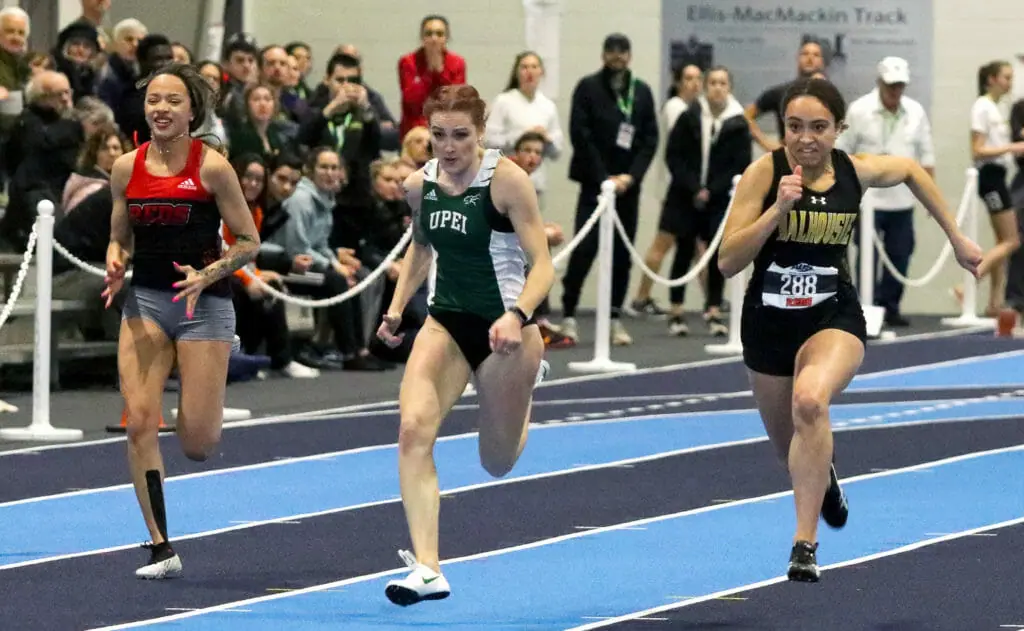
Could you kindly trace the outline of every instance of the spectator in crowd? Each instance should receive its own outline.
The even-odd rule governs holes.
[[[114,113],[109,106],[97,97],[91,96],[79,99],[71,113],[72,118],[79,121],[82,125],[85,138],[91,136],[94,131],[103,125],[115,125]]]
[[[267,201],[264,216],[264,226],[269,226],[273,221],[283,202],[291,196],[302,177],[303,163],[294,153],[285,152],[278,155],[268,163],[269,174],[266,193]]]
[[[97,42],[101,50],[106,50],[109,39],[103,29],[103,23],[106,15],[110,8],[111,0],[81,0],[82,14],[76,21],[81,23],[90,25],[96,30]]]
[[[635,238],[642,181],[651,163],[658,144],[657,115],[651,88],[630,71],[631,47],[629,39],[624,34],[612,34],[606,38],[603,47],[603,69],[580,80],[573,92],[570,119],[570,132],[573,148],[568,177],[580,184],[575,220],[575,231],[579,230],[597,207],[601,184],[608,179],[615,183],[617,213],[630,239]],[[564,334],[574,340],[578,339],[578,326],[574,317],[581,290],[598,250],[598,231],[591,231],[572,252],[563,281]],[[631,344],[632,339],[620,321],[620,311],[628,290],[631,262],[624,244],[617,238],[613,254],[612,311],[612,343],[618,345]]]
[[[62,194],[61,205],[64,215],[68,214],[78,206],[83,200],[104,188],[109,191],[110,170],[115,160],[126,152],[127,141],[118,131],[112,121],[104,121],[95,126],[86,126],[85,142],[81,153],[78,158],[75,170],[66,183]],[[101,257],[93,260],[105,260]]]
[[[668,92],[669,97],[662,109],[662,114],[666,136],[670,136],[677,120],[697,98],[702,92],[704,72],[696,65],[689,64],[673,69],[673,83]],[[671,205],[669,198],[665,199],[659,221],[658,230],[652,243],[645,254],[645,263],[652,271],[659,272],[666,256],[675,246],[680,226],[677,220],[682,210]],[[643,316],[664,317],[667,312],[650,297],[654,282],[645,274],[641,277],[635,298],[623,309],[631,316]],[[698,245],[704,244],[698,238]]]
[[[342,44],[335,49],[334,55],[346,55],[356,60],[357,66],[362,83],[366,90],[370,106],[373,110],[380,124],[381,132],[381,151],[400,151],[400,142],[398,125],[393,116],[382,95],[368,84],[363,73],[361,54],[357,47],[351,44]],[[317,89],[316,97],[311,104],[320,107],[328,101],[330,90],[324,81]]]
[[[280,127],[280,122],[274,120],[278,105],[272,87],[264,84],[253,84],[247,88],[244,94],[246,106],[246,116],[240,120],[227,119],[226,123],[232,151],[237,155],[255,153],[267,160],[289,145]]]
[[[273,90],[273,94],[278,106],[275,118],[281,121],[289,121],[296,124],[304,119],[306,106],[305,101],[289,90],[288,81],[291,70],[289,66],[289,57],[284,47],[276,44],[272,44],[263,48],[259,57],[260,82]]]
[[[1005,301],[1006,259],[1020,247],[1021,237],[1018,231],[1016,217],[1007,184],[1008,172],[1016,156],[1024,156],[1024,142],[1011,142],[1010,125],[998,103],[1012,91],[1013,69],[1007,61],[996,60],[983,66],[978,71],[978,97],[971,109],[971,153],[978,171],[978,194],[987,208],[996,242],[986,253],[976,272],[979,279],[990,276],[990,293],[985,315],[995,317]],[[957,300],[963,301],[962,287],[958,286],[954,290]]]
[[[422,46],[415,51],[401,58],[398,64],[398,73],[402,99],[400,133],[401,138],[413,127],[427,125],[422,110],[427,97],[437,88],[443,85],[454,85],[466,83],[466,62],[462,57],[448,50],[447,45],[450,34],[450,26],[447,18],[439,15],[429,15],[421,21],[420,31]]]
[[[1018,327],[1024,318],[1024,248],[1018,248],[1011,256],[1008,264],[1006,298],[1007,305],[1018,312]],[[1013,179],[1011,186],[1011,202],[1016,211],[1017,227],[1019,238],[1024,239],[1024,154],[1016,154],[1016,160],[1017,172]],[[1024,99],[1020,99],[1012,106],[1010,118],[1011,142],[1016,143],[1024,143]]]
[[[245,117],[246,109],[245,89],[258,81],[259,73],[257,62],[259,51],[255,38],[245,33],[236,33],[228,38],[225,44],[222,62],[227,75],[227,84],[221,95],[221,115],[230,120],[240,120]]]
[[[542,166],[548,143],[548,137],[535,130],[530,130],[521,135],[516,142],[510,155],[510,159],[532,177],[536,170]],[[548,317],[551,311],[549,298],[545,298],[538,307],[534,314],[546,346],[550,348],[564,348],[573,346],[575,341],[562,335],[560,327],[552,323]],[[560,225],[554,222],[545,222],[544,226],[549,248],[556,247],[564,242],[564,233]]]
[[[222,148],[230,149],[228,134],[224,121],[215,107],[208,110],[208,117],[203,126],[198,129],[194,135],[198,137],[209,136],[216,138]],[[217,62],[207,60],[199,63],[197,69],[210,86],[215,102],[219,101],[220,95],[225,87],[224,71]]]
[[[861,153],[907,157],[917,161],[934,178],[935,155],[929,119],[923,105],[903,94],[911,77],[908,62],[900,57],[885,57],[877,66],[876,89],[850,103],[845,118],[847,128],[838,136],[835,147],[851,154]],[[885,253],[899,273],[906,277],[915,243],[914,226],[914,210],[916,203],[913,193],[904,183],[896,187],[871,189],[870,201],[874,209],[874,231],[882,237]],[[900,306],[905,286],[878,262],[877,267],[882,266],[880,279],[873,288],[874,304],[885,308],[884,323],[896,327],[909,326],[909,321],[902,315]]]
[[[285,304],[269,295],[246,271],[237,270],[233,279],[233,298],[237,320],[236,327],[243,351],[254,356],[264,344],[270,360],[270,369],[286,377],[295,378],[316,378],[320,372],[295,361],[292,353]],[[264,194],[266,187],[266,167],[262,158],[255,154],[244,154],[232,161],[257,228],[262,231]],[[306,271],[312,263],[311,257],[299,255],[294,260],[286,256],[269,256],[262,248],[252,271],[262,282],[279,290],[284,291],[282,275],[294,271],[300,273]],[[235,242],[234,235],[224,226],[224,240],[229,246]]]
[[[113,42],[105,64],[98,75],[96,95],[113,109],[117,109],[134,84],[138,81],[140,72],[137,54],[139,43],[148,33],[147,28],[138,20],[131,18],[120,21],[113,29]]]
[[[537,53],[526,51],[516,56],[505,91],[498,95],[492,103],[486,126],[485,143],[490,147],[500,149],[507,155],[512,154],[520,138],[527,132],[536,132],[544,141],[544,157],[556,160],[564,149],[564,138],[554,102],[540,91],[539,86],[544,74],[543,62]],[[546,188],[545,161],[540,161],[530,175],[541,202]]]
[[[0,148],[3,145],[23,106],[22,90],[29,78],[29,72],[25,60],[29,30],[29,17],[25,11],[17,7],[8,7],[0,10]],[[0,189],[6,180],[5,174],[8,168],[13,168],[13,163],[8,167],[3,151],[0,151]]]
[[[29,18],[25,11],[17,7],[9,7],[0,10],[0,114],[2,114],[3,102],[8,100],[13,92],[19,92],[28,81],[28,74],[25,62],[25,57],[27,50],[27,40],[29,33]]]
[[[119,103],[113,107],[116,121],[120,129],[132,140],[133,144],[139,146],[150,139],[150,129],[145,119],[144,106],[146,87],[138,82],[131,85]],[[170,40],[164,34],[150,33],[140,40],[136,52],[141,77],[147,77],[156,70],[172,62],[173,56]]]
[[[698,237],[710,244],[724,219],[730,200],[733,179],[744,172],[751,162],[752,139],[742,106],[731,94],[731,74],[725,67],[710,68],[705,75],[704,93],[680,115],[672,129],[667,143],[666,158],[672,178],[665,205],[674,211],[673,219],[679,225],[671,230],[677,235],[676,252],[671,271],[673,279],[685,275],[692,260]],[[724,279],[719,269],[717,248],[707,264],[708,284],[705,300],[704,319],[712,336],[728,336],[728,329],[722,316],[722,299]],[[689,331],[684,314],[685,285],[670,288],[671,307],[669,333],[673,335],[686,335]]]
[[[400,159],[404,165],[406,165],[414,171],[424,166],[431,159],[430,132],[426,127],[421,126],[417,126],[408,131],[403,139]]]
[[[173,61],[177,63],[189,65],[193,64],[193,55],[190,49],[182,43],[177,41],[171,43]]]
[[[112,200],[109,178],[115,160],[131,149],[128,141],[112,123],[105,123],[91,131],[84,142],[75,170],[65,185],[61,202],[63,213],[54,228],[54,239],[76,257],[95,266],[104,267],[110,232]],[[117,309],[107,311],[100,296],[105,286],[103,277],[80,270],[61,255],[53,258],[53,298],[57,300],[83,300],[91,307],[77,318],[76,325],[83,339],[89,341],[116,340],[120,322],[120,303],[116,303]]]
[[[59,72],[47,71],[37,75],[30,80],[25,91],[28,105],[16,121],[4,151],[8,166],[13,170],[8,208],[0,221],[0,238],[16,250],[23,251],[36,216],[36,205],[44,199],[58,204],[66,182],[74,169],[83,138],[82,124],[68,116],[72,108],[72,91],[67,77]]]
[[[97,73],[93,63],[100,50],[97,27],[87,20],[81,19],[70,24],[59,33],[54,55],[57,70],[64,74],[68,79],[75,99],[95,95]]]
[[[348,185],[344,191],[345,203],[364,206],[370,202],[370,164],[379,157],[381,131],[379,122],[369,100],[368,91],[363,84],[358,60],[346,54],[335,54],[328,63],[326,84],[329,90],[330,101],[322,108],[314,109],[303,126],[299,141],[306,146],[331,146],[341,155],[348,169]]]
[[[793,81],[790,81],[770,87],[758,96],[754,103],[747,106],[745,113],[748,120],[753,138],[767,153],[781,146],[780,142],[771,140],[758,125],[757,120],[762,114],[773,114],[776,120],[778,138],[782,138],[784,134],[784,125],[780,107],[783,95]],[[815,41],[806,41],[799,49],[797,60],[797,78],[811,77],[823,72],[827,64],[821,44]]]
[[[308,102],[312,96],[313,93],[306,81],[309,74],[312,69],[312,54],[310,46],[303,42],[297,41],[289,43],[285,47],[286,52],[297,61],[297,68],[299,75],[295,90],[299,97]]]
[[[324,274],[324,283],[320,285],[293,284],[289,286],[291,292],[321,298],[331,297],[344,293],[353,285],[356,277],[356,266],[350,261],[343,261],[338,252],[330,247],[329,240],[333,227],[335,197],[344,184],[345,172],[340,156],[331,147],[319,147],[310,152],[304,174],[294,193],[283,202],[283,211],[288,214],[285,222],[270,238],[271,242],[280,245],[290,256],[309,255],[313,260],[311,271]],[[334,349],[322,340],[314,344],[315,355],[300,354],[299,361],[315,367],[340,367],[348,370],[379,371],[392,367],[370,356],[367,346],[361,312],[357,301],[347,300],[326,308],[326,316],[334,336]]]

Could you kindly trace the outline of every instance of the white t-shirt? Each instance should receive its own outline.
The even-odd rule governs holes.
[[[997,103],[987,96],[982,96],[975,101],[971,110],[971,131],[985,136],[984,147],[1004,147],[1011,144],[1011,133],[1009,123]],[[1006,153],[999,156],[979,159],[974,162],[979,167],[985,164],[994,163],[1008,168],[1012,166],[1012,154]]]
[[[538,90],[531,102],[517,88],[500,93],[492,103],[485,130],[485,143],[488,147],[499,149],[506,155],[511,155],[514,151],[515,144],[521,135],[531,128],[539,126],[544,128],[551,141],[545,149],[544,161],[531,177],[538,192],[543,192],[546,188],[546,164],[549,159],[557,159],[564,149],[564,136],[561,128],[555,103]]]
[[[663,113],[666,126],[666,136],[670,133],[675,123],[680,115],[685,112],[688,106],[686,102],[680,96],[672,96],[663,106]]]

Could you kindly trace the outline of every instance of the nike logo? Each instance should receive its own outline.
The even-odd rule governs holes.
[[[440,574],[431,578],[423,578],[423,583],[425,584],[429,584],[435,581],[439,578],[440,578]]]

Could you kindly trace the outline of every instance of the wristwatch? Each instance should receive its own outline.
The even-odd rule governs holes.
[[[521,308],[517,306],[512,306],[508,311],[515,314],[520,320],[521,326],[525,326],[529,322],[530,318]]]

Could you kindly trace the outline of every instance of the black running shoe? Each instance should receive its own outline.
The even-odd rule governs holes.
[[[821,515],[826,524],[834,529],[840,529],[844,527],[847,521],[849,512],[847,499],[840,485],[834,465],[830,465],[830,484],[825,494],[821,511]]]
[[[816,557],[817,543],[813,544],[806,541],[797,541],[792,548],[787,575],[790,581],[805,582],[817,582],[820,578],[820,572],[817,563]]]

